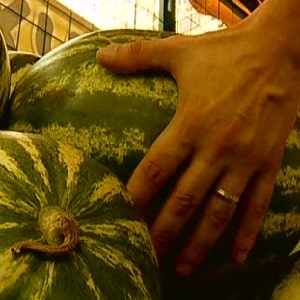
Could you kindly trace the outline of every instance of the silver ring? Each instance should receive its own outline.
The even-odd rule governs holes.
[[[235,204],[239,202],[240,198],[239,196],[233,195],[225,191],[224,189],[220,188],[215,190],[216,194],[222,198],[222,199],[231,204]]]

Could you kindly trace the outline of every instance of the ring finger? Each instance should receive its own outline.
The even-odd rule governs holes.
[[[177,237],[198,209],[209,188],[220,174],[221,169],[220,165],[215,164],[213,168],[210,165],[208,159],[196,159],[190,163],[188,168],[186,169],[177,182],[175,187],[162,208],[151,227],[151,235],[157,254],[160,259],[165,255]]]
[[[237,206],[237,203],[246,187],[248,180],[250,177],[249,171],[241,172],[236,171],[226,172],[218,183],[217,188],[213,194],[205,207],[198,224],[195,230],[179,255],[176,264],[176,270],[179,276],[189,276],[201,263],[205,258],[210,250],[224,231],[231,220]]]

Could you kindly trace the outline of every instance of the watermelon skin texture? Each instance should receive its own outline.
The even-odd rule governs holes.
[[[11,68],[11,73],[13,74],[20,70],[22,68],[28,65],[32,65],[40,59],[42,57],[39,55],[34,53],[23,51],[8,50],[8,52]]]
[[[134,169],[153,141],[168,123],[175,111],[177,95],[177,88],[171,78],[164,74],[151,74],[135,76],[121,76],[110,73],[96,64],[95,55],[97,48],[113,42],[123,43],[140,38],[161,38],[170,34],[145,31],[122,30],[98,32],[82,36],[60,47],[49,53],[33,66],[17,85],[13,95],[10,116],[10,128],[21,131],[38,132],[46,136],[71,144],[100,161],[113,170],[122,181],[126,182]],[[201,279],[197,280],[194,288],[185,289],[174,277],[173,263],[174,253],[170,253],[168,260],[162,264],[162,275],[165,294],[167,299],[193,299],[193,292],[200,290],[202,298],[209,299],[214,294],[225,299],[248,299],[249,295],[253,295],[252,299],[269,299],[274,288],[278,283],[278,277],[267,276],[258,267],[272,255],[288,255],[300,238],[300,120],[298,115],[297,122],[288,139],[284,159],[276,183],[272,201],[264,226],[254,249],[251,253],[248,260],[256,281],[249,285],[248,279],[243,283],[243,276],[236,276],[242,280],[238,284],[234,282],[222,288],[212,289],[204,279],[209,272],[214,279],[214,272],[232,265],[228,252],[228,245],[231,240],[231,227],[208,259],[206,264],[197,275]],[[168,190],[156,199],[147,216],[150,222],[164,200]],[[230,271],[223,271],[224,283],[230,276]],[[286,269],[279,274],[288,274],[290,270]],[[263,278],[268,277],[273,278],[266,283]],[[277,264],[269,266],[272,270]]]
[[[146,225],[136,213],[132,199],[126,191],[123,185],[108,169],[92,159],[86,157],[79,151],[71,146],[45,139],[40,136],[7,131],[1,131],[0,136],[0,299],[52,300],[65,299],[83,300],[104,299],[160,299],[160,285],[158,264]],[[40,210],[49,206],[58,206],[73,217],[79,226],[79,245],[69,253],[59,257],[28,251],[15,257],[11,252],[13,244],[26,240],[36,240],[42,237],[37,223]]]
[[[17,84],[11,98],[11,109],[9,115],[11,129],[21,131],[40,132],[73,145],[111,168],[122,181],[126,182],[132,171],[137,165],[151,144],[170,120],[175,110],[177,98],[177,90],[174,82],[168,75],[161,75],[133,76],[127,77],[114,75],[98,65],[95,59],[96,50],[113,42],[118,43],[128,42],[140,38],[154,39],[169,36],[169,33],[160,33],[153,31],[115,30],[91,33],[81,36],[62,45],[50,52],[39,60],[21,79]]]
[[[10,93],[11,95],[13,91],[16,84],[28,70],[32,65],[40,59],[40,56],[36,54],[28,52],[22,51],[20,51],[8,50],[8,54],[10,63],[11,73],[11,82]]]
[[[1,30],[0,31],[0,118],[1,122],[0,123],[0,127],[3,127],[3,118],[2,118],[4,113],[7,108],[8,100],[9,102],[10,82],[11,75],[10,72],[10,65],[8,52],[5,40]]]

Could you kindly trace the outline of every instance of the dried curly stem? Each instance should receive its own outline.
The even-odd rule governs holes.
[[[49,206],[42,208],[39,217],[39,224],[43,237],[42,237],[47,243],[43,243],[39,241],[28,240],[19,242],[14,245],[11,250],[13,254],[18,255],[26,251],[35,251],[40,252],[51,255],[64,255],[70,253],[77,245],[79,241],[79,228],[77,223],[71,215],[67,213],[58,206]]]

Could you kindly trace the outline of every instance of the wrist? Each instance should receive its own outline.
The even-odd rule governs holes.
[[[266,47],[266,50],[277,53],[280,59],[284,56],[291,59],[293,63],[300,67],[300,17],[299,19],[300,9],[299,0],[290,0],[286,1],[282,0],[266,0],[249,18],[249,22],[251,25],[256,38],[259,43],[263,43]]]

